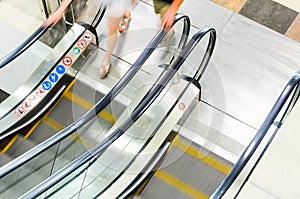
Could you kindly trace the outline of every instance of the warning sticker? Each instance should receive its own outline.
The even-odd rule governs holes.
[[[40,97],[44,96],[46,91],[45,90],[41,88],[37,88],[36,93],[37,96]]]
[[[83,38],[85,41],[90,42],[92,39],[93,38],[91,33],[87,32],[85,34],[84,32]]]
[[[23,110],[26,111],[30,110],[32,106],[30,102],[24,102],[22,105]]]
[[[23,110],[23,109],[21,106],[19,107],[15,110],[15,114],[20,117],[23,117],[21,116],[25,115],[25,110]]]
[[[65,56],[62,61],[65,66],[70,66],[72,63],[72,58],[68,56]]]
[[[29,101],[31,104],[35,104],[37,100],[37,96],[35,95],[30,95],[29,97]]]
[[[87,44],[88,43],[84,40],[82,39],[78,41],[77,44],[80,49],[82,49],[86,48]]]

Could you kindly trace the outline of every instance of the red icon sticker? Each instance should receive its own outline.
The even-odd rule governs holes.
[[[90,42],[92,39],[93,38],[91,33],[87,32],[85,34],[84,32],[83,38],[85,41]]]
[[[29,102],[33,104],[36,102],[37,98],[38,97],[34,95],[30,95],[29,98]]]
[[[15,109],[15,114],[20,117],[22,117],[25,113],[25,109],[24,111],[22,107],[17,107],[19,108]]]
[[[41,88],[37,88],[36,93],[37,96],[40,97],[44,96],[45,94],[45,90]]]
[[[70,66],[72,63],[72,58],[68,56],[65,56],[62,61],[65,66]]]
[[[87,44],[88,43],[84,40],[82,39],[78,41],[77,44],[80,49],[82,49],[86,48]]]
[[[30,110],[32,106],[31,103],[27,102],[24,102],[22,105],[23,110],[26,111]]]

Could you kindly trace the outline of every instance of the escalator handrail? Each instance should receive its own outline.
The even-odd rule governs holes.
[[[205,35],[209,33],[210,37],[208,47],[205,54],[212,55],[213,50],[215,45],[216,37],[216,33],[215,29],[211,28],[205,27],[195,34],[192,38],[180,53],[178,57],[172,64],[170,69],[165,73],[157,84],[155,84],[150,88],[141,101],[126,120],[122,124],[118,126],[116,130],[103,140],[91,149],[83,154],[63,168],[56,173],[28,192],[21,197],[24,198],[34,198],[40,195],[45,191],[49,189],[61,180],[101,153],[108,148],[110,144],[111,144],[128,130],[141,116],[150,106],[156,99],[172,78],[199,42]],[[206,68],[207,62],[202,61],[196,73],[198,73],[201,68]],[[204,55],[203,59],[207,58]],[[163,121],[159,124],[162,125]],[[177,105],[175,103],[173,106]],[[166,119],[166,116],[163,118]]]
[[[143,64],[162,40],[169,30],[164,29],[160,29],[158,33],[154,37],[140,55],[132,66],[128,70],[125,74],[113,88],[91,109],[87,112],[80,118],[76,121],[71,124],[67,127],[35,147],[25,153],[17,158],[11,161],[5,165],[0,168],[0,179],[6,175],[24,164],[64,139],[83,126],[92,119],[110,103],[121,90],[125,87],[138,71]],[[173,25],[182,20],[183,20],[184,24],[184,29],[190,27],[190,21],[188,16],[180,14],[177,14]]]
[[[0,69],[2,68],[9,63],[15,59],[19,56],[31,46],[49,29],[49,27],[45,27],[42,25],[29,37],[23,42],[15,49],[0,60]]]
[[[237,178],[252,156],[267,133],[270,128],[274,122],[276,118],[295,89],[297,87],[300,85],[300,74],[298,71],[289,81],[283,90],[263,123],[254,137],[244,151],[232,169],[219,186],[216,190],[211,196],[210,198],[214,199],[218,199],[222,197]],[[294,95],[290,101],[294,101],[293,105],[297,102],[293,99],[298,99],[299,93],[298,95]],[[289,113],[286,111],[285,115]]]
[[[8,64],[19,56],[37,41],[41,36],[45,34],[45,33],[52,25],[52,24],[48,26],[44,26],[44,24],[43,24],[30,36],[16,48],[0,60],[0,69],[7,65]],[[100,20],[102,19],[104,12],[100,13],[100,8],[93,22],[94,23],[96,23],[93,25],[98,25]],[[74,1],[72,0],[70,4]],[[105,9],[104,10],[105,12]]]

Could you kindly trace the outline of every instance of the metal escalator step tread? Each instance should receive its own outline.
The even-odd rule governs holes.
[[[35,146],[37,144],[32,141],[23,139],[23,137],[18,137],[13,145],[7,150],[6,154],[7,154],[12,157],[15,158],[21,155]]]
[[[207,195],[211,195],[225,177],[227,175],[212,167],[204,162],[200,161],[176,148],[172,148],[161,167],[162,170],[177,179],[192,187],[195,187],[203,193]]]
[[[3,164],[4,165],[12,160],[13,158],[6,154],[1,154],[0,157],[0,168]]]
[[[89,86],[79,80],[77,80],[73,86],[70,91],[76,95],[79,96],[84,99],[88,101],[92,104],[96,104],[103,96],[104,95],[100,93],[92,87]]]
[[[197,190],[195,190],[191,188],[189,190],[185,190],[183,189],[187,187],[186,186],[182,186],[177,188],[176,186],[158,178],[158,177],[155,176],[151,178],[151,179],[143,190],[140,194],[138,198],[163,198],[184,199],[192,199],[199,198],[203,199],[208,198],[206,195]],[[183,184],[181,184],[176,185],[179,186]]]

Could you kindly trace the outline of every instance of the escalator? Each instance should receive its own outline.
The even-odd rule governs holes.
[[[80,85],[84,85],[74,78],[86,58],[97,48],[98,40],[95,36],[96,32],[93,26],[97,26],[101,20],[105,10],[100,6],[97,14],[91,25],[83,23],[73,25],[68,32],[61,34],[57,38],[57,34],[51,34],[58,29],[59,24],[50,28],[41,26],[30,36],[14,50],[0,60],[0,69],[4,71],[23,65],[27,67],[33,68],[33,70],[26,79],[26,75],[21,82],[16,75],[19,83],[15,84],[9,95],[6,95],[0,105],[0,131],[1,149],[0,164],[1,166],[47,139],[66,126],[73,122],[76,118],[67,111],[61,111],[71,106],[77,104],[77,111],[82,114],[88,110],[94,105],[95,101],[101,98],[102,94],[96,93],[94,89],[86,87],[81,93],[76,93],[72,92],[72,84]],[[113,123],[114,119],[111,114],[105,113],[107,120]],[[94,96],[94,100],[90,103],[86,98],[92,95]],[[50,35],[51,44],[47,41]],[[37,65],[34,67],[29,67],[32,65]],[[77,99],[77,103],[73,102]],[[45,47],[47,52],[44,52]]]
[[[197,198],[202,199],[209,198],[232,168],[232,163],[231,163],[219,156],[210,152],[201,146],[178,134],[171,143],[170,149],[160,167],[154,172],[153,176],[135,195],[140,198],[165,198],[166,196],[174,198]]]
[[[21,155],[25,152],[49,138],[59,131],[60,131],[70,124],[72,123],[95,105],[94,101],[99,101],[103,96],[103,95],[78,80],[75,83],[75,79],[73,84],[69,85],[55,105],[32,126],[31,125],[29,130],[24,130],[23,129],[24,133],[14,135],[4,146],[1,151],[1,166],[13,159]],[[111,110],[104,110],[98,115],[104,119],[101,123],[102,126],[106,126],[107,129],[114,123],[122,110],[124,110],[125,106],[121,104],[114,104],[115,107],[118,107],[118,113],[116,110],[112,115]],[[78,135],[74,135],[74,139],[80,142],[82,138],[78,139]]]
[[[6,177],[2,177],[3,188],[1,192],[1,196],[6,197],[16,197],[20,193],[24,193],[24,190],[28,190],[31,185],[30,179],[34,178],[38,181],[41,181],[67,165],[75,159],[81,154],[95,146],[104,139],[127,118],[137,105],[146,92],[139,93],[128,100],[131,103],[121,103],[123,98],[128,98],[128,94],[135,86],[130,84],[125,87],[123,92],[117,95],[116,98],[105,111],[104,116],[100,115],[81,129],[76,129],[72,135],[66,138],[58,144],[53,146],[38,157],[29,159],[29,165],[18,168],[13,175]],[[138,150],[145,150],[145,144],[149,144],[151,137],[144,134],[151,134],[151,130],[142,133],[136,136],[135,132],[144,131],[140,129],[151,127],[151,121],[158,122],[164,118],[164,114],[153,114],[161,111],[167,113],[159,107],[150,109],[151,114],[147,113],[139,119],[135,125],[135,130],[126,131],[127,137],[125,140],[128,144],[125,146],[122,139],[118,139],[110,148],[111,149],[96,160],[91,161],[88,166],[82,168],[84,174],[80,171],[76,172],[62,182],[44,193],[50,197],[56,198],[61,196],[65,197],[69,196],[72,197],[76,195],[82,197],[100,197],[110,196],[110,192],[105,188],[102,191],[98,189],[95,190],[94,185],[104,186],[115,184],[116,176],[120,175],[117,171],[123,171],[127,166],[121,164],[133,165],[132,159],[145,159],[134,156]],[[53,135],[55,137],[56,132],[61,131],[75,120],[80,119],[82,115],[94,105],[97,101],[101,100],[104,94],[99,93],[78,79],[77,79],[74,85],[69,85],[67,89],[60,95],[61,101],[53,108],[49,108],[51,112],[40,118],[38,124],[23,136],[19,136],[13,140],[20,141],[25,146],[23,137],[27,139],[29,148],[47,139]],[[165,133],[165,141],[161,144],[159,152],[151,151],[154,155],[147,165],[148,170],[145,175],[152,172],[157,165],[166,154],[175,135],[167,133],[172,129],[167,129]],[[122,194],[127,196],[134,193],[139,186],[149,176],[143,176],[136,181],[134,175],[129,175],[134,183]],[[187,77],[183,80],[173,79],[171,84],[176,87],[176,93],[181,89],[176,84],[186,85],[192,79]],[[15,155],[12,160],[22,153],[15,152],[21,147],[11,146],[6,149],[7,154]],[[77,190],[73,183],[83,176],[90,179],[80,184]],[[161,169],[153,175],[161,177],[167,172]],[[111,160],[110,156],[114,156],[122,163],[116,164],[116,162]],[[103,176],[110,176],[112,180],[103,182]],[[173,98],[174,93],[170,94],[166,94],[164,99]],[[12,193],[6,187],[15,187],[16,192]],[[159,69],[162,74],[167,72],[168,68]],[[142,72],[137,72],[137,77],[143,77]],[[152,126],[152,130],[157,131],[159,127]],[[64,110],[75,110],[76,114]],[[184,103],[179,105],[189,106],[189,103]],[[207,57],[203,60],[204,66],[208,58]],[[147,188],[141,194],[148,193]],[[160,78],[152,76],[148,79]],[[45,137],[41,139],[41,131]],[[168,104],[162,106],[165,108],[169,106]],[[179,76],[184,76],[181,71]],[[147,72],[147,68],[141,69]],[[149,184],[153,183],[153,177]],[[69,182],[70,178],[75,181]],[[41,198],[47,197],[43,194]],[[177,191],[171,190],[174,194]],[[187,72],[185,75],[191,76]],[[202,72],[198,76],[202,77]],[[112,124],[117,120],[117,124]],[[170,126],[175,126],[173,122]],[[115,191],[113,187],[110,191]],[[144,145],[141,143],[144,139]],[[90,98],[92,101],[87,102]],[[196,86],[196,90],[200,89]],[[194,97],[195,93],[191,93]],[[21,150],[23,154],[25,150]],[[109,130],[111,126],[113,129]],[[10,183],[3,183],[5,181]]]
[[[38,143],[42,142],[41,136],[33,136],[38,134],[41,130],[46,139],[52,135],[57,136],[53,134],[73,122],[71,118],[78,119],[82,115],[78,114],[74,117],[70,117],[70,112],[66,111],[71,105],[74,110],[74,105],[79,101],[84,101],[84,107],[80,107],[81,111],[77,111],[82,113],[93,106],[92,101],[88,107],[87,104],[87,100],[83,98],[89,95],[89,94],[74,93],[73,91],[83,90],[84,92],[88,92],[88,90],[92,90],[91,93],[95,96],[95,91],[84,84],[79,81],[75,81],[76,89],[74,87],[70,86],[58,95],[62,100],[53,108],[46,108],[52,111],[43,116],[35,117],[39,121],[29,130],[26,129],[25,125],[20,127],[18,124],[23,124],[23,120],[12,125],[6,129],[2,135],[2,139],[13,136],[13,141],[8,145],[2,149],[3,153],[8,154],[4,159],[6,161],[11,158],[13,159],[25,151],[20,149],[23,147],[14,146],[11,144],[12,142],[19,143],[27,149]],[[36,180],[44,177],[57,170],[72,160],[72,156],[76,156],[77,150],[81,153],[94,145],[97,138],[88,140],[81,135],[79,136],[75,131],[74,134],[55,146],[53,143],[53,148],[47,151],[45,156],[42,158],[38,158],[37,162],[31,158],[30,167],[23,166],[24,168],[16,171],[23,180],[20,181],[20,184],[28,185],[31,180],[27,181],[26,176],[30,174],[34,171],[34,175]],[[165,30],[161,30],[157,35],[139,58],[134,65],[133,70],[129,72],[127,76],[132,76],[139,71],[137,71],[143,62],[149,57],[150,53],[154,50],[156,45],[161,41],[166,32]],[[10,187],[19,180],[15,179],[10,182],[10,177],[6,178],[2,174],[1,183],[3,186],[2,193],[4,197],[15,197],[15,194],[22,192],[22,188],[18,187],[12,192],[6,190],[7,186]],[[123,112],[124,106],[117,101],[111,103],[114,108],[113,112],[114,116],[109,113],[105,114],[107,124],[100,122],[101,126],[110,126],[115,121],[114,117]],[[119,89],[124,87],[124,82],[128,81],[129,78],[124,78],[119,85],[121,87],[111,91],[107,98],[114,98]],[[59,162],[59,158],[63,159],[56,168],[56,165],[52,163],[48,164],[51,157]],[[97,97],[93,96],[93,102],[103,99],[101,94],[96,93]],[[18,130],[25,131],[25,135],[15,135],[20,132]],[[66,158],[57,157],[63,151]],[[182,19],[186,20],[186,17],[178,17],[176,22]],[[29,119],[32,113],[28,111],[24,117],[28,115]],[[89,129],[93,129],[93,125],[88,125]],[[92,115],[95,115],[95,112],[92,109]],[[23,156],[29,153],[31,151],[27,151]],[[78,87],[82,87],[84,89],[77,89]],[[70,150],[69,154],[64,152]],[[73,102],[70,102],[69,99],[73,99]],[[3,116],[5,119],[8,114]],[[7,164],[3,167],[7,168]],[[52,78],[49,75],[48,78]],[[26,103],[26,109],[28,107]],[[72,147],[71,145],[77,145]],[[10,166],[11,161],[8,165]],[[87,130],[93,132],[92,130]],[[45,167],[40,167],[42,165]],[[21,175],[18,171],[22,173]],[[8,184],[4,182],[9,182]]]
[[[41,117],[48,118],[47,116],[42,116],[48,111],[48,116],[52,108],[51,107],[54,103],[58,104],[58,100],[61,99],[62,94],[67,92],[71,87],[70,84],[77,69],[75,65],[77,59],[81,56],[87,56],[91,51],[87,46],[92,40],[92,33],[81,26],[75,24],[72,28],[57,45],[55,49],[50,54],[51,61],[45,59],[38,68],[25,83],[18,87],[1,105],[1,118],[0,122],[1,130],[2,154],[6,153],[13,158],[33,147],[32,143],[28,142],[21,144],[22,148],[15,145],[16,152],[13,147],[11,148],[12,144],[21,140],[17,134],[22,134],[23,141],[31,135],[36,127],[38,129],[46,123],[42,122],[39,126],[38,124]],[[46,138],[54,134],[56,130],[52,128],[52,130],[45,131],[49,134],[44,134]],[[57,54],[62,51],[61,46],[66,46],[63,48],[69,48],[67,52],[59,56]],[[79,47],[79,41],[85,41],[86,45],[85,48]],[[65,121],[60,125],[66,124],[68,125],[71,121]],[[53,60],[54,57],[59,57],[58,61]],[[65,118],[71,118],[62,115],[60,117]],[[87,39],[83,40],[88,35],[89,43]],[[83,53],[86,49],[88,53]],[[49,126],[44,128],[49,130]],[[9,147],[11,149],[11,153],[9,153]],[[43,139],[41,135],[39,139]],[[11,137],[11,141],[7,140]],[[15,156],[11,156],[13,152]],[[22,59],[22,56],[17,57]],[[54,66],[52,65],[54,61]]]
[[[41,197],[59,197],[62,192],[66,198],[75,196],[86,197],[102,197],[122,194],[121,198],[128,196],[130,189],[137,186],[136,182],[139,183],[140,174],[149,173],[157,165],[151,165],[152,161],[159,161],[154,158],[160,151],[163,155],[168,148],[169,133],[180,118],[183,118],[186,105],[186,110],[198,96],[200,88],[196,80],[201,77],[205,69],[214,46],[213,30],[206,29],[197,34],[182,53],[176,60],[173,67],[164,72],[162,76],[154,84],[146,94],[144,90],[136,96],[132,102],[120,117],[120,123],[115,125],[102,139],[96,146],[80,156],[73,162],[68,165],[58,173],[53,175],[47,180],[42,183],[39,187],[26,194],[25,198],[30,198],[35,197],[45,191],[47,191],[46,195],[41,195]],[[211,33],[210,43],[201,65],[192,78],[181,79],[181,84],[172,83],[167,85],[178,69],[182,64],[196,43],[208,32]],[[133,182],[129,187],[124,187],[124,181]],[[172,87],[176,87],[178,94],[172,92]],[[61,174],[66,175],[72,173],[72,175],[65,178]],[[151,167],[151,170],[146,172],[147,165]],[[93,172],[100,170],[100,175]],[[83,178],[87,180],[83,185],[82,183]],[[64,180],[58,184],[56,183],[63,178]],[[133,169],[132,172],[124,172]],[[83,194],[94,194],[92,196]],[[68,185],[72,189],[67,189]],[[56,186],[49,189],[52,185]],[[89,125],[93,126],[94,122]],[[115,187],[119,187],[118,191]]]
[[[136,182],[141,183],[143,175],[151,174],[153,168],[152,161],[157,162],[155,152],[160,152],[164,153],[167,147],[169,133],[180,118],[185,115],[180,107],[184,103],[188,108],[192,103],[188,100],[192,100],[197,97],[195,90],[189,94],[189,87],[195,85],[181,78],[180,82],[184,89],[175,96],[171,96],[171,87],[179,85],[173,83],[167,87],[166,85],[182,64],[186,57],[192,49],[193,49],[190,42],[181,55],[175,62],[172,68],[166,72],[160,80],[144,95],[138,100],[143,99],[133,110],[128,119],[117,127],[109,136],[110,139],[103,140],[85,156],[79,158],[43,183],[39,186],[25,195],[25,198],[35,197],[37,193],[39,194],[47,189],[46,196],[56,198],[64,195],[68,198],[75,197],[86,198],[128,198]],[[198,77],[202,75],[209,59],[203,62],[193,77]],[[140,119],[144,122],[152,113],[152,118],[149,122],[145,122],[143,126],[139,123]],[[204,30],[200,35],[211,31]],[[57,179],[63,180],[56,185]],[[210,43],[208,51],[213,49]],[[197,42],[197,35],[192,40]],[[195,89],[200,89],[196,85]],[[69,175],[64,179],[64,175]],[[96,157],[98,153],[100,157]],[[138,131],[138,128],[143,128]],[[48,190],[49,186],[52,189]],[[208,58],[205,56],[204,60]],[[207,56],[210,56],[208,52]]]

